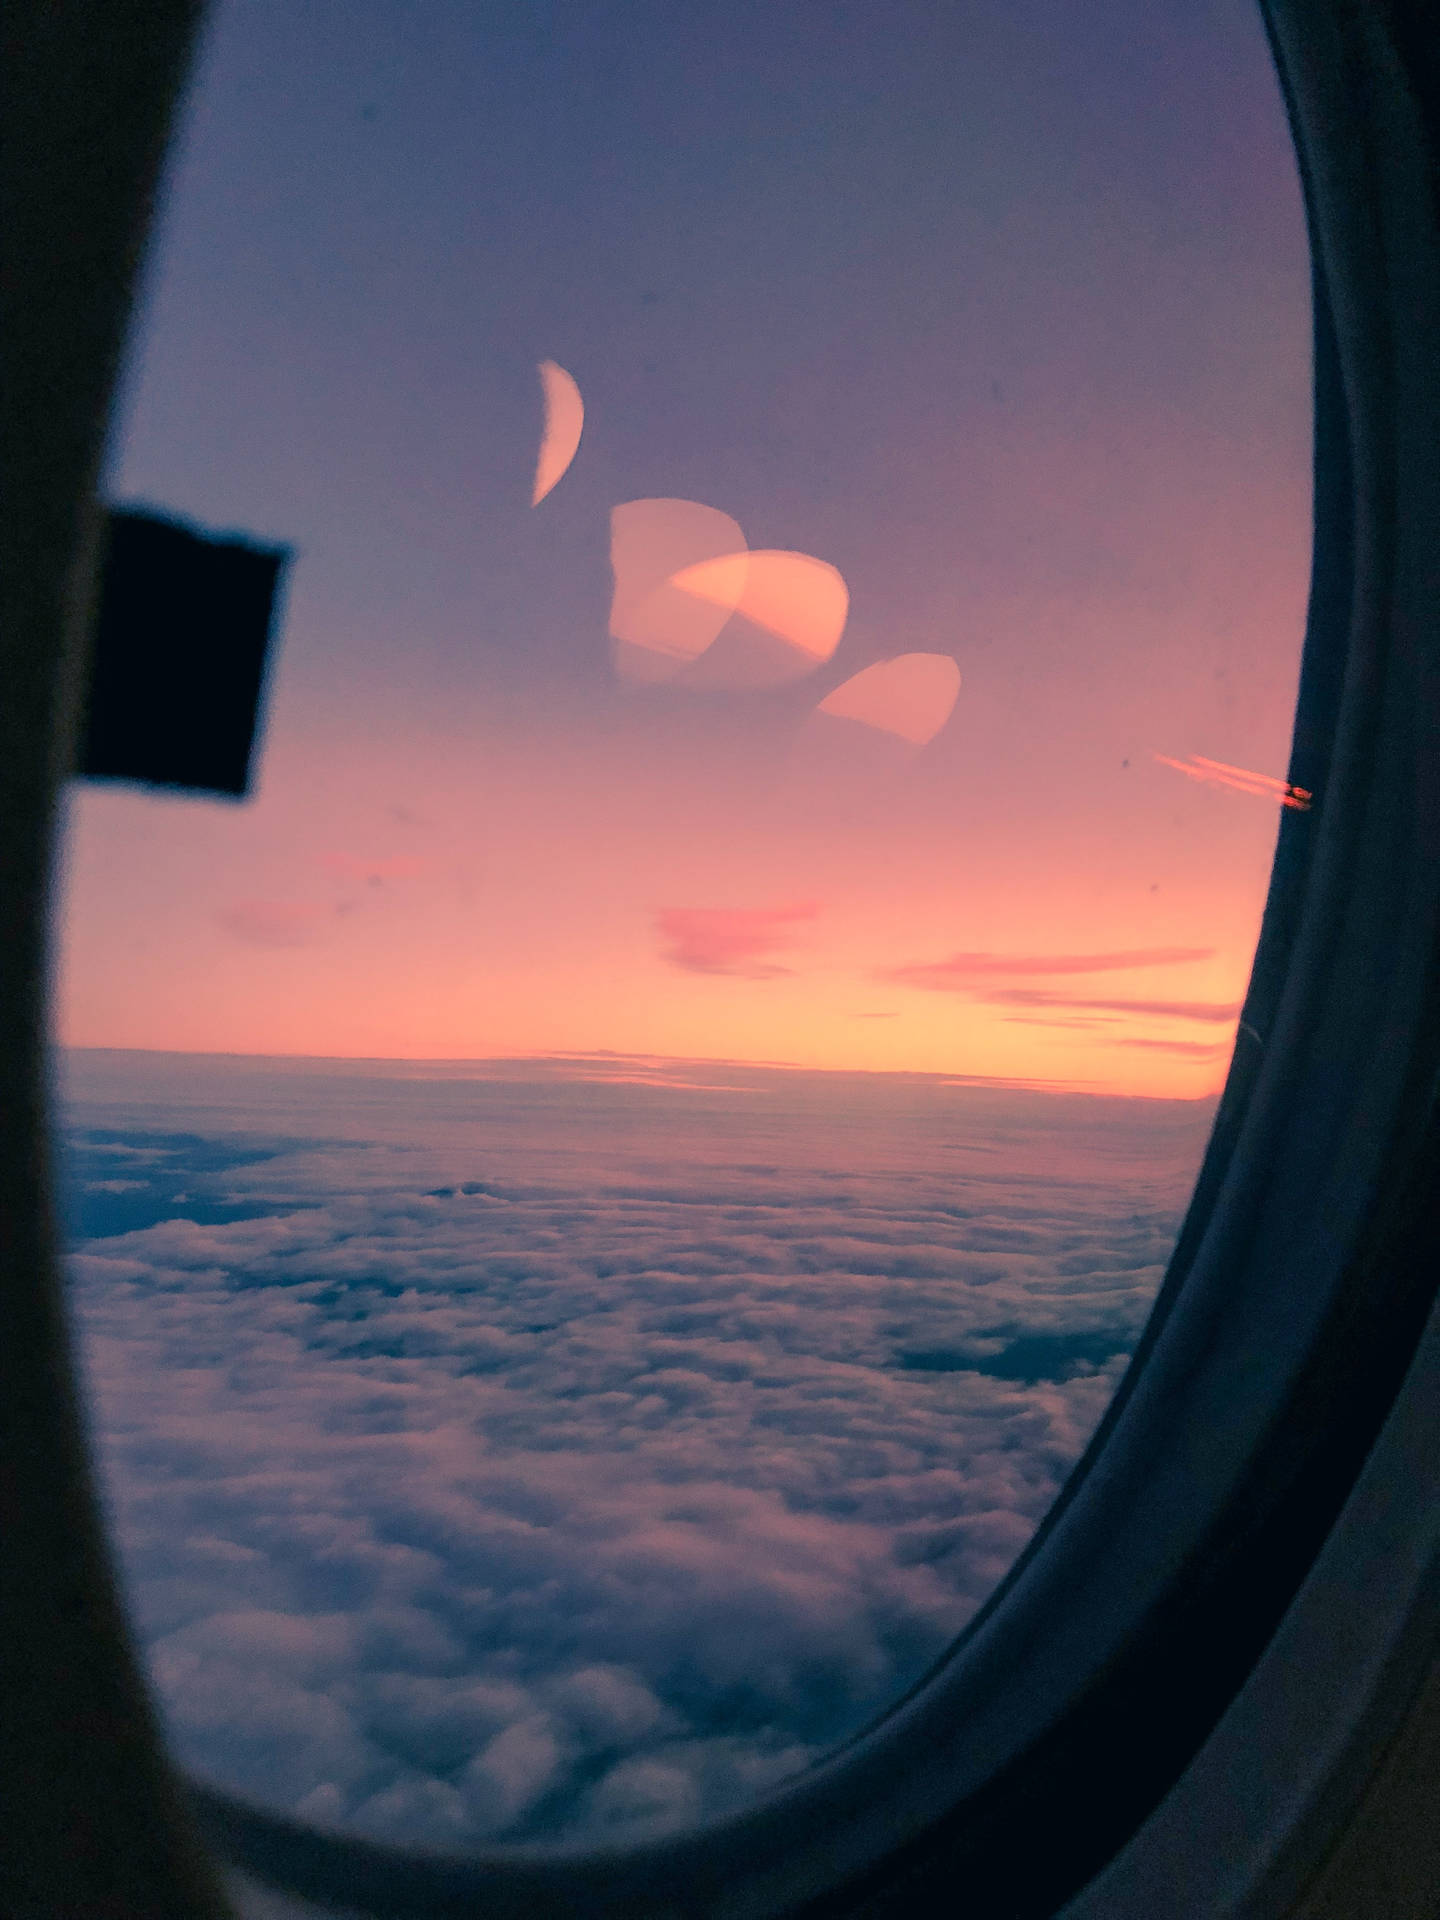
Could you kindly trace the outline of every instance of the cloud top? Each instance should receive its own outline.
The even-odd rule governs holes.
[[[180,1759],[203,1778],[326,1825],[422,1846],[630,1840],[726,1813],[820,1756],[911,1686],[994,1587],[1045,1511],[1103,1409],[1152,1300],[1204,1136],[1205,1110],[1176,1106],[746,1069],[765,1099],[673,1085],[304,1076],[256,1063],[199,1063],[161,1078],[98,1076],[107,1094],[72,1110],[73,1297],[130,1602]]]

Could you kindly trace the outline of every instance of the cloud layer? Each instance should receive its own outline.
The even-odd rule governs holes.
[[[994,1585],[1044,1512],[1102,1410],[1155,1290],[1204,1131],[1197,1109],[875,1083],[868,1112],[847,1078],[745,1072],[772,1083],[767,1100],[649,1084],[474,1084],[235,1080],[235,1109],[272,1098],[289,1112],[283,1129],[202,1118],[195,1102],[80,1108],[71,1169],[79,1242],[72,1278],[109,1491],[139,1625],[181,1757],[202,1776],[316,1819],[430,1847],[657,1832],[729,1809],[821,1754],[918,1678]],[[389,1115],[371,1139],[337,1138],[335,1122],[368,1110]]]

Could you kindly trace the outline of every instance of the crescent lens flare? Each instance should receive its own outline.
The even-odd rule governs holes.
[[[532,505],[537,505],[553,490],[570,466],[578,449],[583,429],[584,405],[577,383],[566,370],[553,361],[545,360],[538,364],[544,399],[544,424],[532,496]]]

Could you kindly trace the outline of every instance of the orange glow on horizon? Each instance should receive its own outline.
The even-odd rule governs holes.
[[[729,731],[711,748],[648,719],[629,733],[586,728],[561,735],[538,766],[530,742],[456,728],[454,740],[330,750],[319,782],[309,744],[276,742],[258,800],[236,811],[102,787],[78,792],[68,897],[85,905],[64,927],[59,1029],[67,1044],[352,1058],[457,1059],[593,1050],[829,1069],[958,1075],[1160,1097],[1206,1097],[1224,1072],[1229,1010],[1242,998],[1269,859],[1240,808],[1221,831],[1202,820],[1170,868],[1153,867],[1175,834],[1122,780],[1111,837],[1038,801],[1032,819],[934,817],[913,786],[931,759],[890,789],[861,788],[861,810],[837,817],[844,786],[795,788],[787,755],[742,758]],[[1122,836],[1129,819],[1159,852],[1137,854]],[[1181,883],[1150,892],[1146,878],[1178,869]],[[118,865],[109,850],[122,837],[134,855]]]
[[[67,1044],[197,1052],[407,1060],[450,1060],[595,1052],[835,1070],[936,1074],[1165,1098],[1203,1098],[1217,1090],[1248,962],[1250,904],[1225,889],[1166,910],[1124,911],[1058,870],[1029,906],[1023,889],[972,886],[948,910],[1008,924],[1015,944],[927,958],[937,907],[892,860],[844,864],[836,847],[811,899],[786,891],[786,874],[814,866],[737,822],[728,841],[732,878],[688,819],[647,803],[636,808],[633,829],[606,810],[591,828],[577,808],[585,787],[540,795],[545,812],[527,817],[498,796],[479,811],[515,822],[516,845],[476,855],[468,829],[477,803],[433,795],[415,808],[436,826],[401,826],[336,858],[336,818],[356,814],[347,789],[326,803],[300,787],[312,848],[296,845],[287,805],[277,808],[272,851],[237,864],[224,851],[246,824],[245,815],[174,806],[163,813],[172,844],[164,865],[76,875],[90,902],[85,925],[67,933],[59,1031]],[[138,832],[154,802],[142,795],[95,792],[86,806],[134,816]],[[1035,937],[1063,924],[1075,950],[1046,953]],[[1193,926],[1205,925],[1211,945],[1180,944]]]

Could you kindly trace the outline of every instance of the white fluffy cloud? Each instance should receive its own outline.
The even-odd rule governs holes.
[[[102,1212],[72,1258],[73,1294],[131,1600],[179,1754],[201,1776],[317,1820],[428,1846],[661,1831],[729,1808],[809,1761],[886,1706],[937,1656],[1015,1558],[1095,1424],[1156,1288],[1203,1132],[1202,1119],[1136,1103],[933,1101],[896,1132],[895,1112],[817,1111],[775,1076],[769,1099],[706,1102],[632,1085],[602,1088],[613,1124],[552,1101],[438,1090],[428,1123],[330,1134],[341,1100],[288,1095],[287,1127],[247,1133],[154,1103],[79,1106],[75,1178]]]

